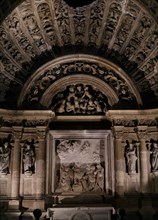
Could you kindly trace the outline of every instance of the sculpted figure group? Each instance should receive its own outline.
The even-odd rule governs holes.
[[[73,192],[77,193],[82,192],[100,192],[104,190],[104,168],[100,165],[102,164],[85,164],[77,163],[73,163],[71,164],[61,164],[60,170],[60,174],[59,189],[60,190],[63,192]]]

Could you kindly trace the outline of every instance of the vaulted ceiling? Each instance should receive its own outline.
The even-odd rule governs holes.
[[[40,108],[40,106],[34,105],[34,101],[39,102],[49,109],[47,102],[50,102],[46,96],[52,98],[54,94],[66,91],[66,87],[72,84],[81,83],[91,85],[93,89],[97,88],[107,97],[111,107],[116,109],[127,108],[158,108],[158,4],[156,0],[105,0],[87,1],[87,4],[80,6],[69,4],[73,1],[55,0],[31,0],[21,1],[3,0],[0,4],[1,13],[0,38],[0,107],[12,109],[30,108]]]

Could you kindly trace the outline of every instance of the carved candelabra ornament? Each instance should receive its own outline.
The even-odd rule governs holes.
[[[51,104],[48,108],[54,111],[58,114],[87,114],[85,115],[92,114],[105,114],[108,108],[110,107],[107,100],[106,96],[96,89],[89,85],[80,84],[76,84],[76,85],[67,86],[67,88],[63,91],[56,94],[53,98]]]

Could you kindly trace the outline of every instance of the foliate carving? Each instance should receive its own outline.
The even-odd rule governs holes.
[[[113,124],[116,126],[120,126],[131,127],[135,127],[136,125],[140,125],[153,126],[157,126],[158,124],[158,122],[156,118],[154,119],[147,119],[143,118],[145,119],[135,119],[137,120],[133,119],[135,120],[129,119],[117,119],[113,120]]]
[[[40,4],[39,4],[37,8],[38,14],[41,22],[45,31],[45,33],[49,40],[51,45],[55,45],[57,43],[56,34],[55,36],[56,32],[54,26],[53,22],[52,24],[54,18],[52,18],[51,11],[49,5],[45,2]]]
[[[32,10],[31,11],[31,7],[27,7],[26,10],[28,11],[26,11],[22,14],[23,18],[23,21],[26,26],[27,30],[28,28],[29,33],[34,41],[36,45],[36,47],[38,47],[41,52],[42,52],[46,51],[47,47],[46,48],[46,44],[42,36],[39,26],[38,26],[36,18]]]
[[[122,12],[122,7],[120,3],[118,2],[112,2],[111,6],[110,4],[109,12],[107,18],[105,30],[103,34],[103,39],[102,37],[103,43],[104,45],[108,45],[108,44],[112,37],[116,27],[119,20],[119,18]]]
[[[15,119],[11,120],[7,120],[2,118],[0,124],[2,126],[10,127],[15,126],[19,126],[30,127],[43,126],[47,126],[49,122],[49,120],[41,120],[43,119],[35,120],[17,120],[19,119],[13,120]]]
[[[149,151],[150,155],[150,162],[151,168],[151,172],[156,173],[154,172],[158,172],[158,143],[156,141],[152,140],[148,143],[147,142],[147,147]]]
[[[23,144],[23,173],[28,176],[33,175],[31,174],[35,173],[35,144],[36,144],[34,139],[30,140],[25,140]]]
[[[136,18],[137,17],[140,10],[138,6],[131,1],[129,1],[129,4],[128,4],[126,9],[127,13],[125,13],[122,20],[121,25],[117,34],[117,36],[115,42],[113,46],[113,49],[119,51],[122,47],[126,41],[126,38],[127,40],[129,33],[130,35],[131,30]]]
[[[11,149],[12,149],[11,140],[12,139],[9,138],[5,139],[1,139],[0,142],[0,174],[1,174],[4,175],[2,174],[7,175],[9,172],[10,165]]]
[[[26,98],[27,102],[38,101],[39,101],[44,91],[54,82],[65,75],[71,75],[77,73],[92,75],[100,78],[115,90],[116,94],[118,95],[120,99],[129,101],[134,100],[134,96],[129,89],[126,82],[117,75],[114,71],[101,66],[98,66],[94,63],[77,61],[77,62],[66,63],[66,64],[56,66],[53,68],[49,70],[45,70],[45,72],[39,76],[39,78],[33,83],[31,88],[30,89],[29,94],[26,95]]]
[[[49,107],[49,109],[53,110],[55,113],[60,114],[105,114],[109,106],[108,101],[104,94],[92,87],[92,86],[80,84],[76,84],[76,85],[69,86],[63,91],[55,95],[52,100],[51,104]]]
[[[91,9],[90,14],[90,18],[88,34],[89,40],[88,38],[88,42],[89,46],[91,44],[96,44],[96,41],[98,37],[101,25],[103,20],[104,12],[104,11],[106,7],[106,2],[103,0],[101,0],[98,6],[97,2],[94,2],[93,7]]]
[[[137,170],[137,162],[138,158],[137,153],[137,147],[139,143],[129,143],[127,140],[127,145],[125,147],[125,156],[126,168],[127,172],[129,175],[133,175],[136,174]]]
[[[143,62],[146,58],[149,54],[150,56],[151,51],[155,49],[158,43],[157,39],[157,35],[158,31],[157,27],[155,26],[153,31],[151,32],[149,36],[145,41],[143,44],[143,45],[139,51],[138,52],[135,58],[131,60],[135,60],[137,64],[139,64]],[[147,73],[148,72],[144,71],[144,74],[147,75]],[[142,69],[141,67],[140,69]]]
[[[7,32],[1,25],[0,30],[0,34],[1,32],[0,39],[0,45],[3,47],[4,53],[8,53],[18,64],[21,64],[26,61],[26,60],[18,49],[15,45],[14,42],[12,42],[9,38],[7,34]],[[5,51],[4,49],[5,47]]]
[[[126,57],[130,57],[139,45],[146,35],[147,31],[150,29],[152,22],[152,21],[148,16],[147,18],[144,14],[139,21],[138,26],[135,31],[132,38],[131,39],[125,50],[125,53]]]
[[[75,38],[75,44],[82,44],[80,45],[84,44],[84,38],[86,27],[86,7],[82,7],[82,8],[79,9],[81,10],[74,9],[74,13],[75,15],[73,16],[74,28],[75,34],[74,32]]]
[[[64,1],[58,0],[60,1],[58,1],[54,3],[55,9],[55,15],[57,20],[57,24],[58,24],[61,36],[61,38],[63,42],[63,44],[71,44],[71,37],[70,32],[71,34],[70,27],[69,14],[68,10],[66,6],[67,6]]]
[[[21,24],[20,23],[18,16],[18,15],[14,14],[16,13],[13,14],[9,17],[6,19],[6,23],[8,26],[10,31],[15,38],[17,42],[21,47],[23,49],[23,53],[25,52],[27,56],[32,57],[32,59],[35,55],[34,54],[34,50],[31,44],[30,43],[29,39],[25,36],[27,35],[25,34]],[[32,67],[31,63],[27,63],[27,65],[31,65]],[[25,61],[26,60],[22,61],[25,62]]]
[[[58,162],[61,161],[58,165],[58,171],[57,169],[58,178],[56,192],[74,192],[78,193],[85,192],[102,192],[104,189],[104,168],[101,164],[102,159],[100,153],[100,145],[98,141],[94,140],[95,141],[85,140],[77,140],[58,140],[56,148],[57,158],[59,158]]]

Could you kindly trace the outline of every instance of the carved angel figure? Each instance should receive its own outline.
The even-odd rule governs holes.
[[[3,174],[7,174],[9,173],[9,169],[10,155],[11,151],[9,142],[8,141],[4,142],[4,143],[2,147],[0,147],[0,172]]]

